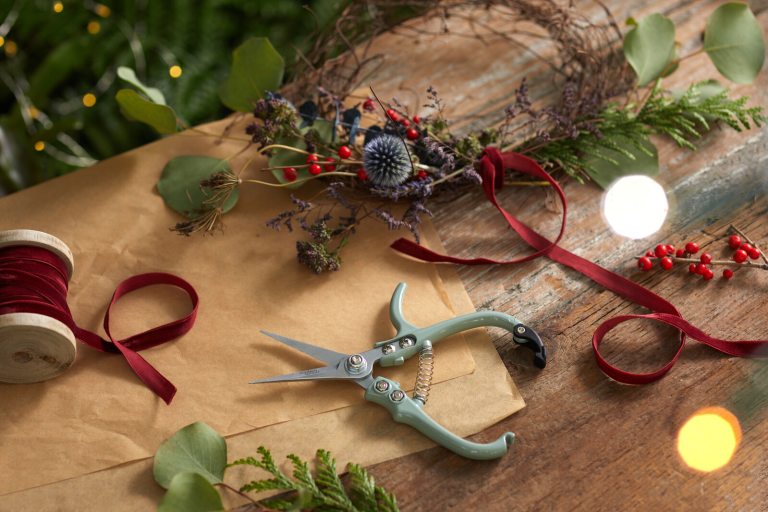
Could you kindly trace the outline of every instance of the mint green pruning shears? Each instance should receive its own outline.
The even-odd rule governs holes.
[[[325,363],[327,366],[269,378],[253,380],[251,384],[331,379],[336,380],[350,380],[365,389],[365,399],[382,406],[390,412],[396,422],[410,425],[438,444],[466,458],[482,460],[499,458],[505,454],[515,438],[514,433],[508,432],[495,441],[485,444],[468,441],[450,432],[430,418],[423,410],[431,385],[434,359],[432,350],[433,344],[444,338],[460,332],[484,326],[500,327],[512,333],[515,342],[534,351],[534,364],[541,369],[546,366],[546,351],[537,333],[508,314],[492,311],[479,311],[463,315],[422,328],[415,327],[403,318],[402,305],[406,284],[400,282],[395,290],[390,303],[390,318],[398,333],[393,339],[375,343],[374,348],[365,352],[351,355],[336,352],[265,331],[260,332]],[[413,399],[409,398],[396,382],[386,378],[372,376],[373,366],[377,363],[382,367],[403,365],[404,361],[419,353],[419,366]]]

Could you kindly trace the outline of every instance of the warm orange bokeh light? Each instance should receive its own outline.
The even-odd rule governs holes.
[[[741,429],[737,418],[729,411],[720,407],[708,407],[698,411],[685,422],[678,433],[677,444],[677,449],[685,464],[694,469],[705,472],[710,472],[721,468],[729,462],[738,447],[741,440]]]

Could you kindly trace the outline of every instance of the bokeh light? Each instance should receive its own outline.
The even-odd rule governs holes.
[[[54,12],[59,13],[60,13],[63,11],[64,7],[63,2],[59,1],[57,1],[53,3],[53,8]]]
[[[5,43],[5,38],[2,36],[0,36],[0,47],[2,47]]]
[[[15,56],[18,50],[18,46],[17,45],[14,41],[10,40],[6,40],[4,45],[4,49],[6,56],[11,57]]]
[[[655,181],[647,176],[639,175],[622,177],[612,184],[604,194],[603,203],[603,215],[610,228],[617,234],[633,239],[645,238],[657,232],[662,226],[666,218],[669,208],[669,204],[663,188]]]
[[[678,433],[677,444],[678,452],[686,465],[693,469],[704,472],[710,472],[724,467],[731,459],[741,440],[741,429],[737,418],[729,411],[721,407],[710,407],[699,410],[685,422]]]
[[[35,141],[34,147],[35,151],[43,151],[45,148],[45,143],[42,141],[37,141],[36,143]]]
[[[111,10],[108,6],[101,4],[97,4],[95,7],[95,12],[100,16],[104,18],[108,18],[111,14]]]
[[[182,74],[182,68],[178,65],[174,65],[169,68],[169,75],[173,78],[177,78],[181,76]]]
[[[101,24],[97,21],[90,21],[87,25],[87,30],[90,34],[94,35],[99,33],[101,29]]]
[[[87,93],[82,97],[82,102],[85,107],[93,107],[96,103],[97,99],[95,95],[92,93]]]

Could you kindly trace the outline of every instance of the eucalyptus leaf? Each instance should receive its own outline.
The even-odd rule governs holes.
[[[642,139],[638,142],[646,151],[641,150],[633,141],[621,136],[608,136],[609,141],[622,149],[622,152],[614,149],[601,148],[601,156],[589,155],[586,159],[585,171],[598,185],[605,189],[619,177],[630,175],[637,175],[656,176],[659,170],[658,155],[655,145],[649,139]],[[627,154],[631,154],[635,158],[630,158]]]
[[[190,215],[203,209],[203,202],[211,195],[210,190],[201,188],[200,182],[208,178],[217,172],[230,170],[229,164],[223,160],[206,156],[185,155],[172,158],[166,165],[157,184],[157,189],[168,206],[183,215]],[[230,210],[236,203],[238,199],[238,189],[234,189],[230,197],[224,204],[222,208],[224,213]]]
[[[707,20],[704,38],[704,48],[715,66],[721,74],[730,80],[737,83],[751,83],[761,69],[764,61],[765,51],[762,29],[754,15],[746,4],[736,3],[727,3],[717,8]]]
[[[225,82],[220,85],[219,94],[222,103],[233,110],[243,112],[252,111],[255,101],[265,96],[265,92],[277,90],[282,83],[285,65],[282,57],[274,48],[268,39],[263,37],[254,37],[247,40],[233,51],[233,62],[228,76]]]
[[[177,118],[175,112],[168,106],[155,103],[139,95],[135,90],[129,89],[120,89],[116,95],[116,99],[120,107],[122,112],[127,118],[147,124],[161,134],[172,134],[177,132]]]
[[[203,422],[195,422],[179,430],[170,438],[160,445],[154,457],[154,477],[158,484],[167,489],[176,475],[187,472],[197,473],[210,483],[218,483],[222,481],[226,465],[227,453],[227,448],[225,440],[219,433]]]
[[[167,103],[163,94],[159,89],[147,86],[140,81],[137,77],[134,70],[124,66],[117,67],[117,76],[123,80],[135,86],[142,92],[152,101],[160,105],[166,105]]]
[[[671,20],[659,13],[654,13],[637,22],[635,26],[625,36],[623,48],[626,59],[638,76],[638,86],[644,86],[657,78],[665,72],[675,56],[675,27]]]
[[[214,512],[223,511],[224,507],[219,494],[215,487],[200,474],[193,472],[185,472],[175,475],[171,481],[167,492],[158,506],[157,512]]]

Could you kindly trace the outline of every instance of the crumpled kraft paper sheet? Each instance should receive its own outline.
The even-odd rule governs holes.
[[[270,448],[276,460],[284,462],[285,454],[295,453],[306,459],[311,459],[318,448],[329,449],[337,460],[340,471],[349,461],[368,465],[399,457],[434,445],[412,428],[395,423],[384,409],[372,404],[361,404],[269,426],[228,438],[229,460],[254,455],[260,444]],[[476,363],[476,371],[472,374],[434,385],[426,409],[432,417],[455,433],[464,436],[480,431],[522,408],[524,402],[484,330],[476,329],[467,333],[466,338]],[[28,511],[53,510],[59,511],[86,510],[120,512],[153,510],[160,501],[164,492],[153,480],[151,458],[49,485],[0,496],[0,510]],[[442,296],[449,299],[457,314],[472,312],[474,308],[455,272],[447,267],[438,267],[443,280],[436,283]],[[226,479],[230,484],[239,485],[263,475],[251,468],[238,467],[227,470]],[[427,225],[424,233],[429,246],[440,249],[441,245],[431,226]],[[475,441],[487,442],[502,434],[501,430],[495,429]],[[436,346],[436,363],[441,365],[442,345]],[[470,403],[474,414],[465,414]],[[515,457],[514,445],[507,456]],[[238,503],[224,502],[229,507]]]
[[[438,279],[435,268],[395,255],[387,247],[398,234],[375,224],[361,231],[344,251],[343,272],[316,276],[296,261],[294,235],[265,228],[265,220],[290,207],[288,192],[257,186],[246,187],[236,208],[225,217],[227,232],[213,236],[181,237],[168,229],[181,218],[165,206],[154,185],[169,158],[187,153],[229,157],[245,145],[234,141],[217,144],[216,139],[187,132],[127,153],[0,200],[0,229],[33,228],[51,233],[67,243],[75,255],[75,270],[68,299],[75,319],[83,327],[98,331],[110,296],[118,282],[137,273],[160,271],[178,274],[195,286],[201,299],[196,326],[183,338],[141,353],[179,388],[171,407],[154,396],[117,355],[100,353],[80,344],[76,363],[62,376],[44,383],[20,385],[0,384],[0,494],[49,483],[151,456],[161,441],[186,424],[202,419],[226,436],[363,402],[359,388],[338,381],[318,388],[314,383],[249,386],[251,379],[312,368],[323,364],[258,333],[264,329],[343,352],[361,351],[395,333],[388,320],[388,301],[398,281],[409,283],[404,306],[405,315],[418,326],[451,317],[451,311],[434,284]],[[113,334],[119,339],[186,314],[190,305],[183,291],[157,285],[122,298],[113,311]],[[435,376],[438,382],[473,372],[474,362],[465,342],[459,337],[441,345],[442,359]],[[415,380],[415,360],[390,374],[408,385]],[[222,133],[227,120],[203,128],[212,133]],[[242,156],[232,164],[237,170],[244,160]]]

